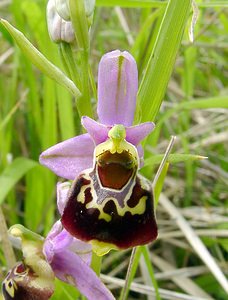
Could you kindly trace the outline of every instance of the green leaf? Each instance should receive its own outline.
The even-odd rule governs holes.
[[[150,276],[152,284],[155,290],[156,296],[156,300],[161,300],[161,297],[160,297],[158,284],[156,280],[153,267],[150,259],[150,255],[149,251],[148,246],[142,246],[142,253],[144,257],[145,262]]]
[[[175,109],[175,110],[186,109],[199,109],[218,108],[228,108],[228,96],[216,96],[218,97],[214,97],[201,99],[189,101],[186,101],[179,104]]]
[[[205,159],[208,158],[203,156],[198,155],[186,154],[170,154],[167,161],[170,163],[176,163],[190,161]],[[153,156],[146,159],[145,158],[144,166],[153,165],[155,165],[160,164],[164,156],[164,154],[159,154],[157,155],[153,155]]]
[[[96,3],[97,6],[106,6],[104,7],[111,6],[130,7],[160,7],[168,4],[166,3],[168,2],[162,1],[142,0],[108,0],[110,1],[104,0],[97,0]]]
[[[153,121],[156,117],[166,91],[167,85],[171,75],[182,38],[186,23],[187,22],[191,7],[191,0],[170,0],[167,6],[156,42],[147,65],[138,93],[138,101],[140,109],[140,116],[137,115],[141,122],[146,121]]]
[[[81,93],[80,92],[73,82],[58,68],[53,64],[40,52],[36,49],[22,33],[5,20],[1,19],[1,23],[7,30],[14,39],[15,41],[22,51],[39,70],[49,77],[57,82],[61,85],[68,89],[75,97],[76,99],[80,97]]]
[[[13,45],[13,40],[9,33],[8,32],[2,24],[0,24],[0,32],[1,32],[3,37],[12,45]]]
[[[20,157],[22,158],[16,158],[11,164],[7,166],[0,176],[0,184],[1,188],[0,199],[0,204],[2,203],[9,192],[13,187],[27,172],[33,168],[38,165],[38,163],[32,160],[26,158]]]
[[[119,298],[121,300],[129,299],[128,298],[128,293],[132,282],[135,276],[139,263],[140,258],[142,253],[142,247],[140,246],[137,247],[132,249],[135,249],[134,255],[133,258],[132,264],[128,279],[126,286],[126,291],[124,287],[121,291],[121,294]],[[131,257],[132,259],[132,256]]]
[[[90,46],[89,35],[89,31],[87,18],[85,13],[85,9],[84,0],[69,0],[69,6],[71,15],[71,19],[73,26],[77,43],[78,58],[80,62],[80,73],[81,85],[80,89],[81,89],[82,96],[79,101],[80,108],[79,112],[80,116],[85,115],[93,117],[92,108],[90,98],[89,75],[88,77],[89,69],[89,50]]]
[[[168,1],[162,1],[156,0],[158,1],[150,0],[108,0],[110,1],[104,0],[97,0],[96,3],[97,6],[102,6],[107,7],[111,6],[130,7],[160,7],[166,5]],[[196,1],[196,2],[199,7],[228,7],[228,4],[226,0],[224,1],[220,1],[216,0],[212,1],[206,1],[204,0],[202,3],[200,0]]]
[[[173,115],[179,111],[197,109],[201,109],[220,108],[228,108],[228,97],[226,96],[216,96],[218,97],[205,98],[196,100],[186,101],[182,102],[166,112],[163,115],[160,119],[156,125],[155,131],[159,130],[165,121]]]

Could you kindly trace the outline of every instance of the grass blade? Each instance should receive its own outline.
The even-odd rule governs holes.
[[[156,117],[163,99],[173,68],[179,48],[184,30],[189,14],[191,6],[191,0],[185,0],[181,1],[175,0],[170,0],[167,6],[156,42],[152,52],[144,75],[138,91],[138,103],[141,108],[140,115],[140,121],[153,121]]]
[[[5,20],[1,19],[1,23],[7,30],[11,35],[13,37],[17,44],[23,52],[38,69],[46,75],[57,82],[61,85],[68,89],[76,98],[76,99],[80,97],[81,93],[80,92],[73,82],[59,69],[54,65],[40,52],[32,45],[22,33]]]
[[[208,158],[203,156],[198,155],[188,154],[170,154],[167,160],[168,163],[177,163],[189,161],[200,160]],[[155,155],[146,159],[145,158],[144,167],[145,167],[149,165],[155,165],[160,164],[164,156],[164,154],[157,154],[159,155]]]
[[[181,231],[183,232],[186,238],[198,255],[206,265],[217,280],[223,289],[228,293],[228,282],[225,276],[216,262],[199,237],[196,234],[192,228],[179,211],[164,194],[161,194],[159,201],[159,202],[163,207],[176,222]]]
[[[0,204],[1,204],[7,195],[8,193],[13,187],[27,172],[33,168],[38,165],[35,161],[22,157],[18,158],[17,158],[7,167],[5,169],[0,176],[0,184],[1,188],[0,199]]]

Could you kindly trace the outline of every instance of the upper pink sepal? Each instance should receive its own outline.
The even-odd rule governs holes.
[[[91,137],[94,141],[96,145],[97,145],[105,141],[108,137],[108,132],[111,127],[111,126],[109,127],[105,125],[101,124],[90,118],[86,116],[83,116],[81,119],[81,123],[90,135]]]
[[[129,127],[126,128],[126,140],[134,145],[138,145],[146,136],[152,132],[155,127],[155,124],[152,122],[145,122],[147,123],[142,123],[138,125]]]
[[[133,121],[136,103],[136,97],[138,86],[138,74],[136,62],[132,56],[127,51],[122,52],[119,50],[115,50],[104,55],[101,59],[98,72],[98,102],[97,111],[100,122],[106,125],[110,125],[121,124],[125,126],[131,126]]]

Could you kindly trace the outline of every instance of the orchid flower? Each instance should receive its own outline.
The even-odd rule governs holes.
[[[92,250],[89,244],[72,237],[62,226],[61,222],[57,221],[48,235],[44,243],[43,252],[56,277],[63,281],[75,286],[82,294],[86,296],[88,300],[100,299],[101,300],[113,300],[115,299],[111,293],[101,281],[94,271],[90,268]]]
[[[98,101],[97,108],[98,122],[86,116],[82,117],[81,123],[88,132],[67,140],[52,147],[43,152],[40,157],[40,162],[58,175],[74,182],[68,192],[61,220],[64,227],[71,235],[85,242],[89,242],[93,245],[93,249],[98,255],[102,255],[112,249],[123,249],[148,243],[155,239],[157,235],[157,227],[154,214],[152,188],[150,182],[137,173],[143,161],[143,150],[140,143],[153,129],[155,125],[151,122],[146,122],[132,127],[135,112],[138,81],[137,66],[135,60],[128,52],[116,50],[104,55],[99,65],[98,76]]]
[[[9,233],[14,244],[22,250],[24,259],[23,262],[19,262],[15,267],[11,269],[6,278],[3,282],[2,287],[3,295],[5,300],[10,300],[14,299],[21,300],[46,300],[50,298],[54,291],[54,278],[56,277],[63,281],[75,286],[80,292],[86,296],[88,300],[98,299],[105,300],[114,300],[114,297],[101,281],[94,271],[90,268],[91,258],[91,245],[88,244],[74,238],[63,228],[61,222],[57,221],[52,228],[45,240],[40,236],[32,232],[20,225],[15,225],[9,229]]]
[[[42,253],[43,242],[43,238],[37,234],[32,232],[21,225],[18,224],[13,226],[9,230],[9,236],[14,246],[23,251],[23,261],[16,264],[8,273],[2,284],[2,292],[4,300],[27,300],[31,299],[38,300],[46,300],[50,298],[54,291],[54,272]]]

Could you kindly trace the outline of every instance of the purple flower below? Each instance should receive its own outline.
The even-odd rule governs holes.
[[[45,239],[39,235],[31,231],[19,224],[12,226],[9,230],[9,237],[14,246],[22,251],[23,255],[23,261],[16,264],[8,273],[2,284],[3,299],[8,300],[12,299],[25,300],[33,299],[36,300],[48,300],[52,295],[54,291],[54,281],[55,277],[74,286],[90,300],[98,299],[105,300],[113,300],[115,299],[111,293],[101,281],[94,271],[90,268],[92,253],[92,247],[87,243],[81,241],[71,236],[62,226],[61,221],[57,221],[52,228],[48,235]],[[64,183],[59,194],[58,192],[58,207],[60,212],[64,207],[66,199],[66,187]],[[59,184],[56,190],[60,190]]]
[[[94,271],[90,268],[92,250],[90,245],[72,237],[62,226],[61,222],[57,221],[49,233],[44,243],[43,252],[55,275],[57,277],[61,280],[77,287],[79,291],[83,294],[90,300],[96,299],[107,300],[113,300],[114,298],[110,291],[106,288]]]

